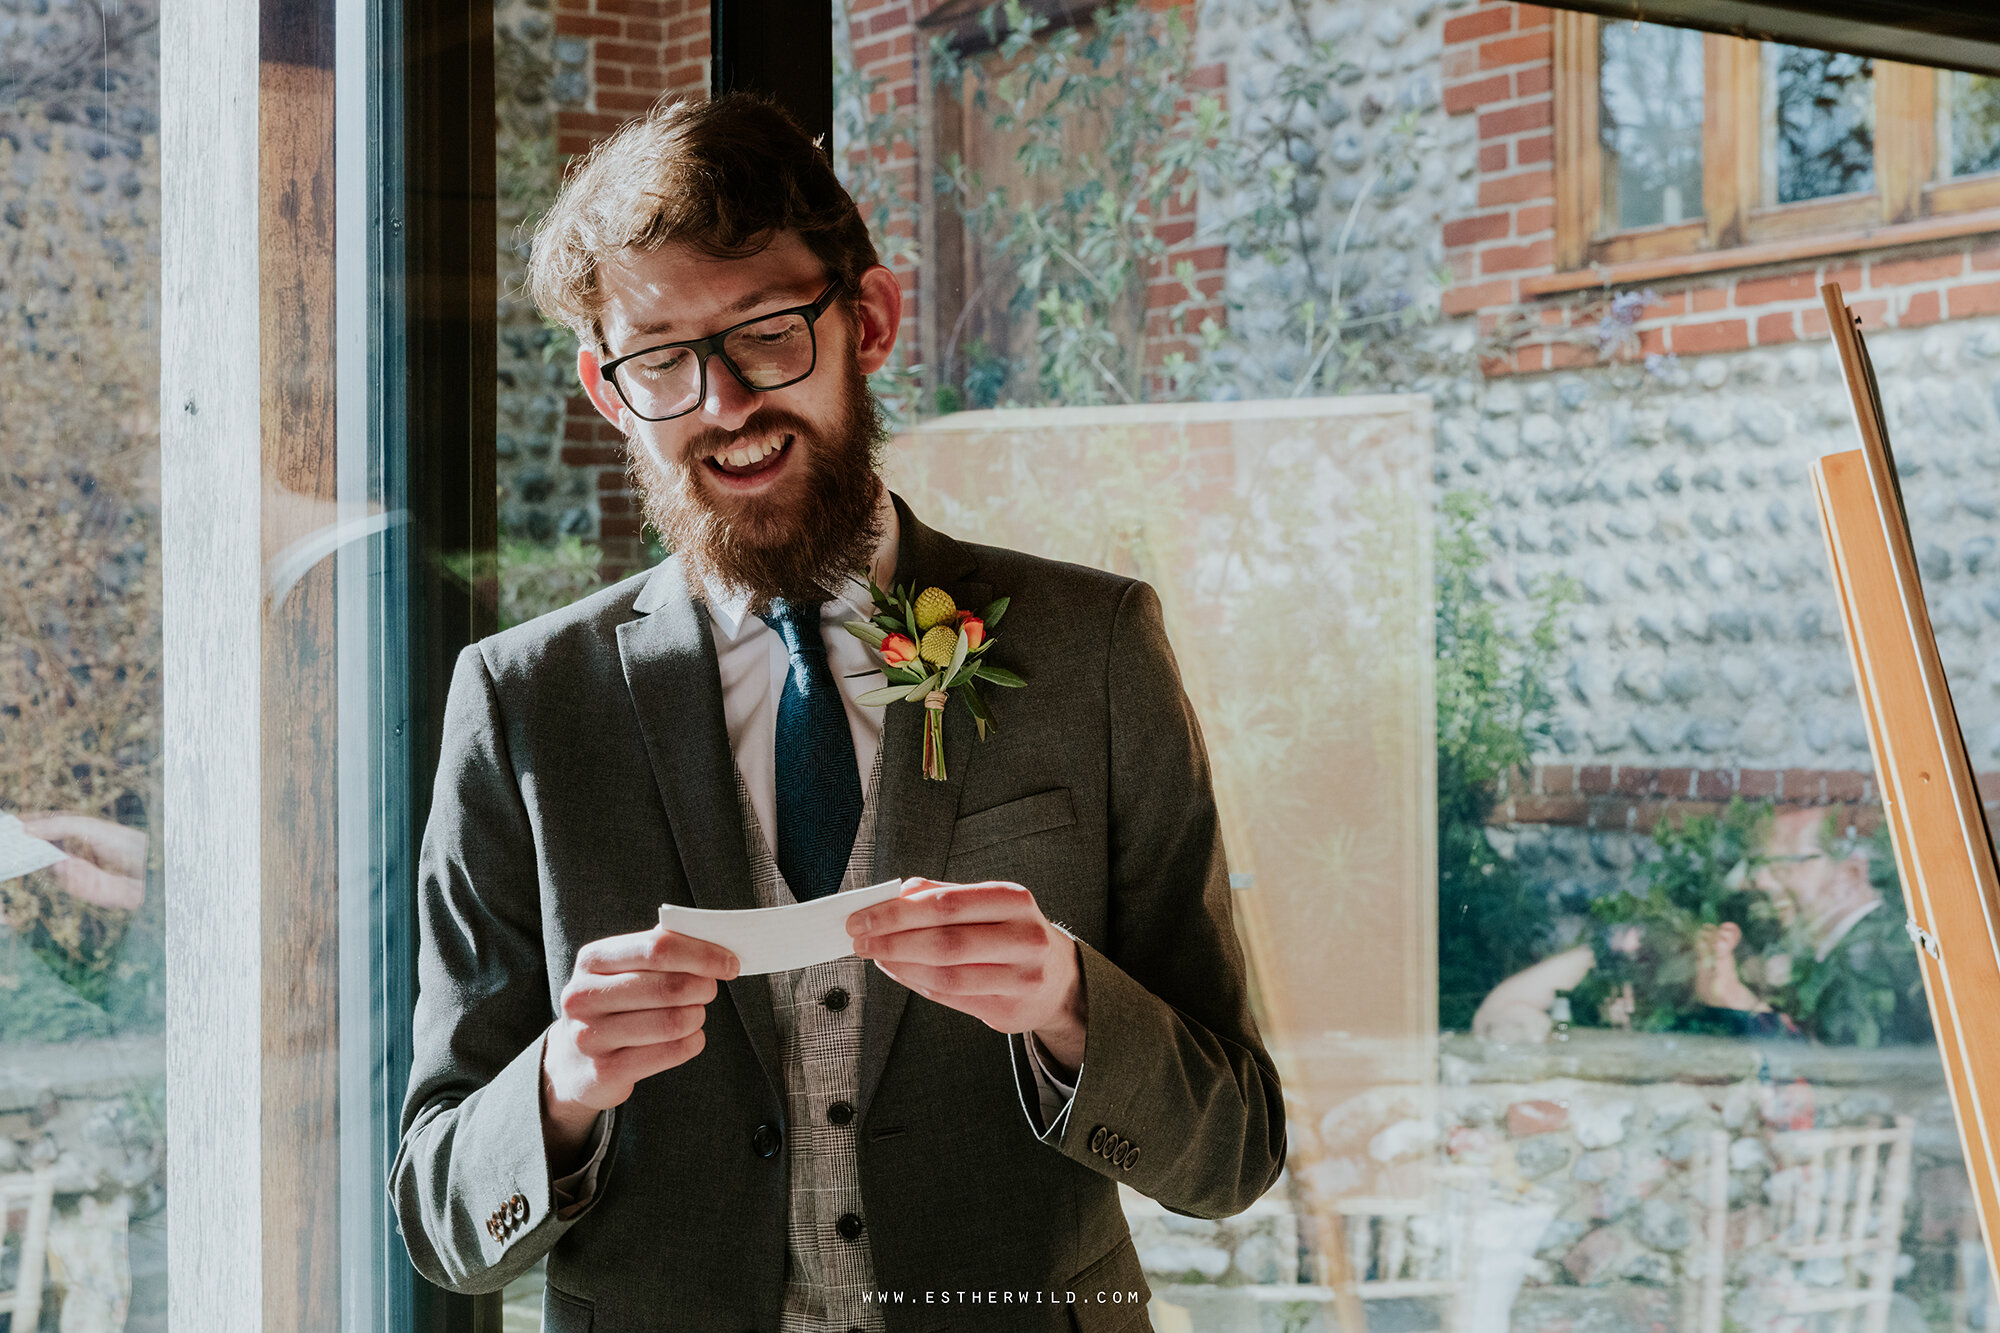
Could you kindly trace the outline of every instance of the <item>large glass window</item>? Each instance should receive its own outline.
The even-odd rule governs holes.
[[[1766,100],[1768,104],[1770,201],[1784,204],[1874,189],[1875,90],[1872,59],[1836,52],[1772,44],[1766,46]]]
[[[2000,77],[1954,71],[1941,75],[1940,126],[1944,151],[1939,155],[1946,175],[1965,176],[2000,171]]]
[[[161,589],[159,571],[159,273],[158,38],[150,7],[42,6],[11,6],[0,22],[0,413],[0,1071],[0,1245],[13,1329],[163,1330],[166,1319],[163,931],[166,887],[161,881]]]

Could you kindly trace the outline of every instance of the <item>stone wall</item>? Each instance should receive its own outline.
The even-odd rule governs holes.
[[[1294,1151],[1293,1172],[1342,1174],[1341,1154],[1361,1154],[1380,1167],[1423,1163],[1436,1173],[1435,1209],[1408,1233],[1426,1255],[1410,1272],[1447,1281],[1453,1296],[1371,1303],[1371,1327],[1429,1327],[1417,1309],[1465,1301],[1461,1328],[1531,1330],[1674,1326],[1703,1289],[1714,1153],[1726,1160],[1724,1315],[1746,1326],[1775,1299],[1781,1262],[1752,1239],[1799,1177],[1780,1136],[1792,1130],[1885,1126],[1901,1115],[1912,1119],[1913,1158],[1902,1230],[1893,1327],[1977,1327],[1968,1312],[1984,1305],[1984,1291],[1968,1291],[1978,1228],[1936,1051],[1928,1047],[1856,1051],[1711,1038],[1576,1031],[1544,1048],[1507,1048],[1457,1036],[1443,1043],[1439,1087],[1414,1099],[1437,1105],[1436,1116],[1391,1124],[1383,1115],[1400,1090],[1388,1089],[1328,1110],[1293,1141],[1317,1140],[1329,1155],[1316,1164]],[[1288,1176],[1249,1212],[1221,1222],[1182,1217],[1128,1191],[1125,1207],[1156,1298],[1155,1324],[1204,1330],[1332,1329],[1331,1297],[1313,1260],[1313,1223],[1296,1208],[1300,1181]],[[1462,1241],[1470,1251],[1456,1264],[1447,1256]]]

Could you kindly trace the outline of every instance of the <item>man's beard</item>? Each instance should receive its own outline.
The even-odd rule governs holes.
[[[628,439],[631,472],[646,518],[687,569],[691,586],[712,581],[749,595],[751,613],[762,613],[774,599],[802,606],[830,600],[850,576],[869,570],[882,533],[878,509],[880,452],[886,432],[880,410],[860,368],[850,361],[844,375],[841,416],[824,430],[791,411],[761,407],[737,432],[709,430],[688,441],[681,461],[665,462],[637,441]],[[694,473],[707,456],[738,438],[780,438],[793,435],[788,451],[805,446],[804,476],[789,479],[777,494],[725,498],[728,510],[719,510]],[[730,373],[716,364],[710,374]]]

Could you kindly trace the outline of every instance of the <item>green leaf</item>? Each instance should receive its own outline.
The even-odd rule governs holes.
[[[935,673],[925,678],[912,688],[908,689],[904,696],[905,701],[915,702],[921,700],[936,688],[939,678]]]
[[[980,663],[977,672],[977,678],[1008,688],[1023,688],[1027,682],[1015,673],[986,663]]]
[[[969,679],[963,684],[961,695],[974,718],[979,737],[982,741],[986,739],[988,731],[996,727],[985,702],[978,691],[975,683]]]
[[[843,628],[855,637],[867,643],[872,647],[879,648],[887,636],[886,632],[875,626],[863,621],[844,622]]]
[[[908,686],[897,684],[864,693],[857,697],[856,702],[864,706],[882,706],[905,699],[908,693]]]
[[[961,628],[957,635],[953,654],[944,674],[947,681],[955,676],[964,666],[969,649],[969,638]]]
[[[1010,604],[1010,598],[1003,597],[989,603],[979,618],[984,622],[989,636],[997,626]]]

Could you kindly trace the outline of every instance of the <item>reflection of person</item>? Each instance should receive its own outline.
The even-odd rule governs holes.
[[[1250,1016],[1205,752],[1149,587],[1126,579],[954,540],[925,526],[877,480],[878,414],[864,377],[889,360],[902,295],[824,159],[783,114],[744,97],[661,110],[621,132],[569,180],[538,237],[530,276],[542,307],[580,332],[579,371],[594,404],[627,435],[650,518],[676,552],[654,571],[468,649],[458,660],[423,860],[415,1065],[392,1187],[413,1260],[428,1277],[460,1290],[495,1290],[546,1252],[548,1328],[1059,1328],[1144,1328],[1143,1279],[1114,1188],[1122,1181],[1180,1211],[1214,1217],[1243,1209],[1273,1182],[1285,1153],[1280,1087]],[[1027,688],[987,693],[996,730],[981,744],[957,703],[946,715],[947,782],[921,776],[919,706],[860,707],[874,655],[838,627],[871,609],[849,572],[947,592],[969,609],[1011,598],[996,647]],[[719,948],[640,926],[662,901],[731,909],[777,904],[906,876],[905,895],[868,912],[855,959],[746,978]]]
[[[135,911],[144,903],[148,840],[146,832],[90,816],[54,813],[25,813],[20,816],[25,833],[57,846],[67,857],[49,867],[58,887],[82,901],[106,908]]]

